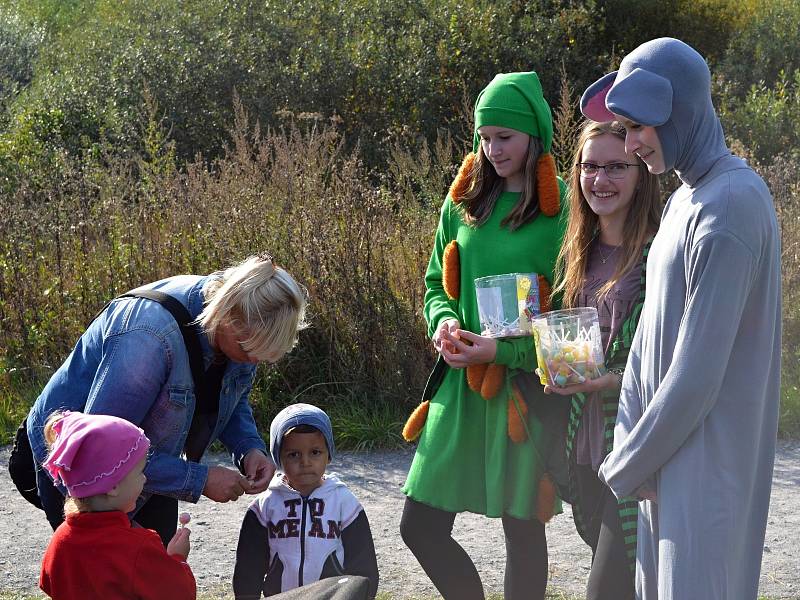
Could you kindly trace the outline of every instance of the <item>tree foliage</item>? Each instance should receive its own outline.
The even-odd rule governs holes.
[[[165,0],[0,0],[5,15],[0,25],[7,51],[0,64],[0,74],[10,70],[15,93],[0,97],[14,119],[8,119],[3,134],[10,139],[32,135],[24,124],[57,113],[63,116],[58,131],[42,131],[46,139],[58,134],[68,152],[76,153],[106,139],[115,146],[132,148],[140,144],[136,127],[147,89],[163,111],[179,156],[191,160],[198,152],[208,157],[220,156],[229,132],[234,92],[262,126],[276,126],[283,110],[339,116],[348,143],[360,143],[362,155],[370,165],[384,164],[392,141],[423,138],[432,143],[441,127],[465,143],[470,102],[497,71],[532,70],[539,72],[546,96],[555,100],[560,92],[560,73],[565,70],[574,89],[580,90],[618,63],[620,57],[644,40],[664,35],[683,38],[715,63],[724,58],[721,71],[730,91],[742,97],[754,82],[745,56],[763,57],[766,86],[777,83],[777,70],[797,29],[799,11],[790,0],[751,0],[742,4],[726,0],[666,0],[657,4],[620,0],[600,2],[485,0],[300,0],[290,4],[268,0],[189,0],[178,3]],[[732,40],[734,31],[743,26],[748,34]],[[787,53],[797,58],[797,43]]]
[[[432,357],[421,328],[422,280],[441,198],[471,138],[471,106],[477,93],[498,72],[537,70],[557,120],[555,144],[561,170],[568,168],[578,115],[576,101],[582,90],[643,41],[664,35],[684,39],[707,57],[714,77],[714,93],[728,138],[761,172],[773,190],[782,228],[786,353],[796,363],[800,298],[800,185],[795,164],[800,157],[800,4],[792,0],[664,0],[655,4],[625,0],[295,0],[0,0],[0,241],[0,392],[11,370],[38,369],[45,374],[60,361],[95,310],[116,293],[176,272],[206,272],[267,248],[312,290],[312,328],[286,362],[260,374],[261,398],[279,392],[281,402],[319,393],[414,402]]]

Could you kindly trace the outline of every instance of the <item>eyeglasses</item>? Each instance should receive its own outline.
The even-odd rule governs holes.
[[[601,169],[605,170],[606,176],[610,179],[623,179],[626,175],[629,167],[639,167],[642,165],[620,162],[616,162],[603,165],[599,165],[587,162],[582,162],[577,164],[580,169],[582,178],[595,178]]]

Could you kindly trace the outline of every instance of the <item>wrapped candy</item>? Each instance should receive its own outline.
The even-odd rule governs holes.
[[[582,383],[605,374],[604,362],[597,310],[593,307],[562,310],[543,313],[533,321],[533,330],[537,352],[538,371],[541,383],[559,387]]]

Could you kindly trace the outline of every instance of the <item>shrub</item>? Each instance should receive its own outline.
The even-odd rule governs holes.
[[[557,93],[561,64],[581,82],[593,63],[585,58],[595,53],[597,10],[593,5],[571,5],[553,0],[529,5],[510,0],[497,2],[442,0],[370,0],[325,2],[301,0],[291,6],[247,0],[195,0],[178,4],[164,0],[98,0],[66,14],[43,11],[56,22],[38,60],[35,79],[13,106],[15,113],[60,111],[64,116],[63,144],[72,153],[105,139],[119,149],[138,147],[136,124],[146,86],[162,108],[180,156],[189,160],[199,152],[211,158],[221,155],[226,125],[232,121],[231,102],[234,92],[263,125],[278,126],[281,109],[340,116],[347,141],[361,143],[361,155],[371,165],[386,164],[388,146],[400,139],[407,143],[422,135],[430,144],[444,125],[457,139],[464,125],[459,113],[465,96],[470,102],[497,71],[537,69],[549,98]]]
[[[800,30],[800,4],[793,0],[754,0],[748,9],[735,38],[728,47],[715,74],[722,80],[727,87],[728,94],[740,99],[747,95],[753,86],[764,85],[768,88],[773,88],[787,73],[789,78],[800,68],[800,46],[797,35]]]
[[[267,250],[311,291],[310,317],[313,327],[302,334],[300,347],[281,364],[260,377],[260,400],[271,406],[288,402],[307,389],[317,390],[312,398],[350,394],[368,401],[414,404],[432,361],[421,323],[422,279],[441,198],[422,203],[411,189],[424,179],[447,182],[456,159],[454,145],[444,137],[431,151],[423,144],[414,155],[396,150],[395,164],[377,186],[333,125],[289,116],[283,128],[264,132],[250,123],[240,106],[226,154],[211,163],[198,158],[178,170],[155,104],[149,121],[141,125],[149,142],[146,153],[115,155],[106,148],[77,160],[65,155],[63,167],[47,188],[22,180],[13,195],[0,195],[0,208],[7,217],[0,226],[0,359],[6,368],[59,364],[97,310],[112,296],[148,281],[183,272],[204,273],[219,269],[252,253]]]
[[[771,88],[763,81],[752,85],[744,100],[738,101],[729,94],[724,97],[724,103],[721,109],[721,116],[728,136],[738,140],[745,146],[752,157],[762,164],[769,164],[779,154],[800,159],[800,68],[790,80],[783,71]]]
[[[25,390],[26,378],[38,381],[59,364],[92,316],[111,297],[145,282],[181,272],[205,273],[266,249],[312,290],[311,329],[303,333],[300,348],[274,369],[261,369],[254,399],[258,419],[299,396],[339,409],[338,398],[354,399],[353,423],[363,415],[374,422],[368,436],[392,426],[398,415],[380,403],[392,403],[400,413],[414,405],[433,358],[422,327],[423,275],[442,198],[472,137],[470,119],[475,96],[497,71],[537,70],[556,117],[555,151],[563,170],[571,157],[578,94],[637,44],[659,35],[676,35],[698,48],[712,63],[726,131],[765,176],[775,197],[783,234],[785,365],[794,365],[799,346],[797,223],[800,73],[794,36],[800,10],[789,0],[703,1],[673,0],[658,5],[618,0],[603,2],[444,0],[299,0],[292,5],[252,0],[89,0],[0,0],[0,94],[8,109],[0,118],[0,389]],[[753,57],[764,63],[753,82]],[[800,375],[787,371],[787,382],[800,381]]]
[[[610,66],[615,68],[622,57],[644,42],[658,37],[672,37],[680,39],[695,48],[711,63],[715,63],[725,52],[732,37],[736,32],[744,11],[741,0],[737,2],[730,0],[665,0],[655,3],[647,3],[636,0],[608,0],[599,4],[602,8],[602,20],[598,27],[602,32],[598,47],[604,49],[609,55]],[[609,66],[601,64],[597,76],[604,74]]]
[[[782,255],[782,276],[783,294],[782,301],[783,335],[782,344],[783,348],[781,409],[779,432],[782,436],[800,437],[800,347],[800,174],[796,167],[796,158],[785,154],[773,158],[769,166],[763,166],[758,169],[766,181],[773,195],[780,228]]]
[[[12,12],[0,11],[0,108],[4,108],[7,103],[23,88],[28,85],[33,76],[33,65],[44,36],[43,28],[25,22],[21,16]]]

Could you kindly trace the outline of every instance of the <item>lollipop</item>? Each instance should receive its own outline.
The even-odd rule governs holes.
[[[191,518],[190,514],[186,512],[184,512],[179,515],[179,519],[180,527],[183,528],[190,522]]]

